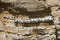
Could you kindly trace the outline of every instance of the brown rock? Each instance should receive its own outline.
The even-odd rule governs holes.
[[[3,24],[1,20],[0,21],[0,31],[5,31],[4,25]]]
[[[0,16],[1,19],[4,25],[8,26],[15,27],[15,25],[14,20],[10,20],[13,19],[14,19],[14,16],[7,11],[3,11]],[[11,18],[12,19],[10,19],[10,18]],[[13,23],[13,24],[12,25],[12,23]]]
[[[7,34],[7,38],[8,40],[11,39],[9,40],[18,39],[18,35],[17,34],[13,34],[9,33]]]
[[[60,22],[60,10],[56,11],[54,11],[51,13],[54,17],[54,24],[59,24]]]
[[[30,31],[26,29],[19,29],[18,32],[18,34],[23,35],[28,34],[26,35],[30,34]]]
[[[17,33],[18,29],[14,27],[7,27],[6,30],[8,33]]]

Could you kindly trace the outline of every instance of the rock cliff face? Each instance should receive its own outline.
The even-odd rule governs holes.
[[[44,1],[40,0],[42,1],[38,0],[12,0],[14,1],[10,0],[0,0],[3,2],[7,3],[11,3],[12,5],[16,5],[13,7],[23,8],[27,10],[28,11],[33,11],[44,10],[46,8],[48,8],[48,6],[46,2],[47,1]]]
[[[60,33],[60,1],[58,0],[0,0],[0,40],[60,40],[60,35],[59,37]]]

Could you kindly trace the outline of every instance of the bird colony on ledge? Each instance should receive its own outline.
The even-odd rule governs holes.
[[[0,40],[60,40],[60,0],[0,0]]]

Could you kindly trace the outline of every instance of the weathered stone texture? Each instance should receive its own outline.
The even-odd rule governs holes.
[[[47,1],[39,0],[12,0],[14,1],[10,0],[0,0],[1,1],[0,12],[1,10],[0,15],[0,40],[58,40],[59,39],[60,40],[60,1],[58,0],[45,0]],[[36,23],[35,22],[31,23],[20,23],[19,20],[22,19],[24,20],[36,18],[40,18],[40,15],[43,20],[45,19],[43,17],[47,16],[45,17],[52,16],[54,20],[50,21],[48,21],[49,19],[47,21],[49,22],[46,22],[46,20],[44,22],[40,22]],[[7,6],[10,5],[11,4],[11,6]],[[2,6],[6,5],[5,6],[5,7]],[[46,11],[47,10],[49,11]],[[42,16],[43,15],[45,16]]]

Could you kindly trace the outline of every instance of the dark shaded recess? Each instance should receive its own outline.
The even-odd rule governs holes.
[[[5,11],[9,11],[8,7],[12,7],[13,5],[10,4],[12,3],[6,3],[0,2],[0,12]],[[4,8],[3,10],[1,9]]]
[[[52,20],[50,21],[46,21],[42,23],[49,23],[49,25],[53,25],[54,23]]]
[[[15,26],[18,26],[18,22],[15,22]]]
[[[4,30],[0,30],[0,32],[4,32]]]
[[[60,6],[59,9],[60,11]]]
[[[20,39],[12,39],[15,40],[22,40]]]
[[[22,26],[29,27],[35,26],[39,26],[39,23],[23,23]]]
[[[60,40],[58,38],[57,30],[58,31],[56,27],[55,26],[55,30],[56,40]]]
[[[25,36],[29,36],[33,34],[24,34],[26,35],[22,35]]]
[[[40,24],[41,23],[45,23],[49,25],[53,25],[54,24],[53,21],[44,21],[46,22],[39,22],[35,23],[37,22],[29,23],[22,23],[22,26],[29,27],[35,26],[39,26]],[[16,24],[17,24],[17,23],[16,22]]]
[[[28,18],[36,18],[34,17],[38,18],[36,17],[42,17],[51,15],[51,12],[50,8],[45,8],[45,10],[36,11],[32,12],[34,11],[30,12],[29,13],[26,9],[22,8],[14,8],[14,6],[9,3],[4,3],[0,2],[0,10],[3,11],[5,10],[8,11],[14,15],[25,15],[30,17]],[[14,10],[19,11],[20,11],[20,13],[16,13],[14,12],[10,9],[8,9],[8,7],[12,7]],[[4,10],[1,9],[4,8]]]
[[[35,29],[32,31],[36,34],[41,35],[45,35],[46,33],[45,34],[44,29]]]
[[[45,0],[38,0],[41,1],[47,1]]]
[[[51,11],[50,8],[45,8],[44,10],[36,11],[28,12],[26,9],[22,8],[15,8],[13,7],[15,6],[10,3],[6,3],[0,2],[0,8],[1,11],[7,10],[8,11],[15,15],[20,15],[18,14],[29,16],[30,18],[41,17],[51,15],[51,13],[50,15]],[[10,9],[8,9],[8,7],[12,7],[14,10],[19,11],[20,11],[20,13],[16,13],[14,12]],[[4,10],[1,9],[2,8],[4,8]]]
[[[28,12],[27,9],[21,8],[14,8],[19,11],[21,12],[15,15],[20,15],[18,14],[29,16],[29,18],[34,18],[47,16],[51,15],[51,9],[50,8],[46,8],[43,10],[38,11],[34,11]]]
[[[60,39],[56,39],[59,40],[60,40]]]

